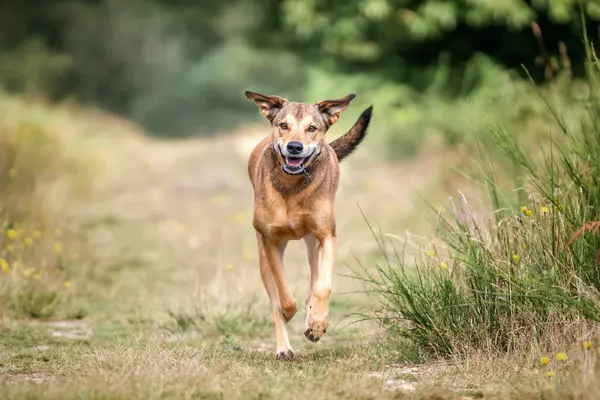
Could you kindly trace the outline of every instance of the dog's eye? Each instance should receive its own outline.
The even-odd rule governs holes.
[[[317,131],[317,127],[313,125],[312,125],[308,127],[308,131],[310,132],[314,132]]]
[[[283,122],[279,124],[280,128],[286,130],[288,129],[288,124],[284,122]]]

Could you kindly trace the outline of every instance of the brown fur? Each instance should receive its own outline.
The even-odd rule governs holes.
[[[277,359],[287,359],[294,356],[288,337],[286,324],[291,320],[297,311],[298,305],[286,282],[283,264],[283,255],[287,241],[304,239],[311,269],[311,282],[308,296],[305,301],[306,325],[305,337],[316,343],[327,330],[331,282],[337,244],[337,236],[334,212],[334,202],[339,180],[339,161],[351,153],[364,137],[371,117],[372,107],[365,110],[350,131],[330,144],[325,139],[325,134],[336,121],[355,96],[351,94],[341,99],[321,101],[314,104],[294,103],[278,96],[265,96],[247,91],[245,95],[257,104],[261,112],[271,123],[271,134],[263,139],[251,153],[248,163],[248,172],[254,191],[254,214],[253,223],[257,236],[261,277],[270,298],[277,341]],[[302,143],[306,156],[302,156],[304,171],[295,175],[284,172],[284,166],[295,173],[294,158],[286,152],[289,142]]]
[[[334,150],[339,161],[340,161],[353,152],[356,147],[360,144],[366,135],[368,125],[369,125],[372,114],[372,106],[363,111],[363,112],[353,126],[347,133],[330,143],[330,145]]]

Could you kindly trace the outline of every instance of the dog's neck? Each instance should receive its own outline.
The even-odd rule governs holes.
[[[285,172],[275,154],[271,150],[271,157],[269,157],[269,165],[268,165],[270,180],[276,190],[285,196],[295,194],[300,192],[307,188],[312,184],[317,184],[314,179],[319,180],[319,175],[318,170],[321,163],[320,156],[311,163],[308,171],[303,174],[292,175]]]

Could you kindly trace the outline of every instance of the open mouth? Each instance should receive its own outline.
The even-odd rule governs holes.
[[[314,153],[314,149],[307,157],[283,156],[284,164],[283,168],[287,173],[294,174],[301,174],[304,170],[304,164],[311,159]]]
[[[285,162],[284,168],[289,172],[301,172],[304,168],[303,163],[309,158],[303,158],[305,157],[300,158],[296,157],[287,156],[284,158]]]

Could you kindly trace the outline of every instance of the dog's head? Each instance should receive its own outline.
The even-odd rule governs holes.
[[[262,115],[266,117],[271,123],[271,133],[275,153],[284,171],[289,174],[301,174],[310,166],[320,153],[325,141],[325,133],[339,118],[339,114],[347,108],[351,100],[355,98],[355,94],[350,94],[341,99],[320,101],[313,104],[290,102],[286,99],[278,96],[266,96],[256,93],[245,91],[246,96],[257,104]]]

